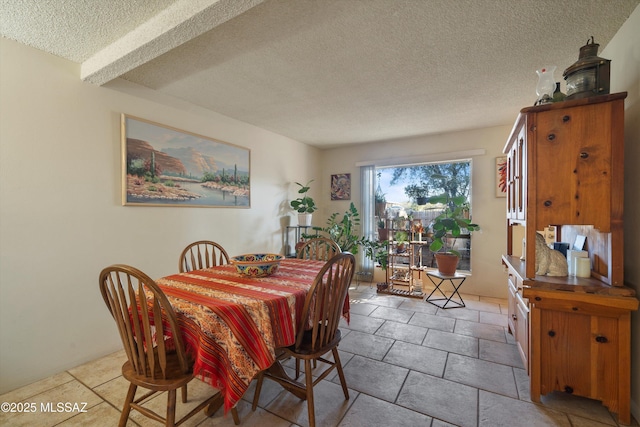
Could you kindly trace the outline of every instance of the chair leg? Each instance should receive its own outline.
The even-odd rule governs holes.
[[[300,374],[300,359],[296,359],[296,374],[295,378],[296,380],[299,378]],[[314,369],[317,368],[317,361],[315,358],[313,361],[313,367]]]
[[[334,347],[332,350],[335,365],[338,371],[339,376],[344,395],[345,395],[345,399],[348,400],[349,396],[348,389],[346,385],[346,381],[341,363],[339,356],[337,347]]]
[[[181,389],[182,399],[182,403],[187,403],[187,385],[184,385]]]
[[[119,422],[118,427],[125,427],[127,423],[131,409],[131,404],[135,397],[136,389],[137,391],[137,386],[131,383],[128,390],[125,402]]]
[[[305,370],[306,390],[309,424],[310,427],[315,427],[315,410],[314,406],[313,385],[313,377],[312,373],[311,360],[305,358]]]
[[[240,423],[239,415],[238,414],[237,409],[235,406],[231,408],[231,411],[234,422],[235,425],[239,425]]]
[[[175,422],[176,400],[176,391],[177,390],[173,389],[168,391],[167,413],[166,420],[166,426],[171,427],[175,426]]]
[[[261,390],[262,385],[264,377],[263,371],[259,372],[257,378],[257,382],[252,405],[252,411],[255,411],[257,407]],[[235,418],[234,416],[234,420],[235,422]]]

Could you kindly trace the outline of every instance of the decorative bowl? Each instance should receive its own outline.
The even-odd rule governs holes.
[[[230,262],[236,266],[237,271],[241,274],[252,277],[263,277],[271,275],[277,271],[280,261],[285,257],[281,255],[269,253],[258,253],[256,254],[245,254],[231,257]]]

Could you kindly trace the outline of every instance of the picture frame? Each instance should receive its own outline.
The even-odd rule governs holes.
[[[126,206],[218,207],[250,208],[250,150],[243,147],[125,114],[121,114],[122,184],[122,204]]]
[[[344,173],[342,174],[331,174],[331,200],[351,200],[351,173]]]
[[[507,156],[501,156],[495,158],[495,172],[496,180],[495,197],[505,198],[507,195]]]

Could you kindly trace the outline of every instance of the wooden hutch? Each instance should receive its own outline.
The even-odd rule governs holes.
[[[639,309],[634,290],[624,285],[623,269],[624,107],[625,92],[524,108],[520,112],[504,149],[507,159],[507,254],[502,257],[508,271],[509,328],[514,337],[530,378],[532,400],[539,403],[541,395],[557,390],[599,400],[625,424],[630,424],[630,369],[631,311]],[[549,226],[557,226],[557,240],[572,243],[577,235],[585,235],[592,269],[590,278],[540,276],[535,274],[535,233]],[[515,236],[525,236],[523,257],[515,256],[523,245]],[[516,227],[524,227],[518,234]]]

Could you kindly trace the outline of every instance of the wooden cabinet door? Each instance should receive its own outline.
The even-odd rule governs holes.
[[[610,411],[617,413],[619,400],[618,395],[619,362],[619,356],[618,319],[609,317],[592,316],[591,351],[595,359],[593,362],[592,371],[591,398],[600,400],[608,407]]]
[[[590,379],[591,365],[591,316],[548,310],[541,310],[540,323],[540,391],[543,395],[556,390],[587,397],[591,395],[591,383]]]
[[[537,113],[536,142],[537,152],[535,162],[537,193],[535,199],[538,227],[555,224],[593,225],[602,232],[610,232],[611,192],[611,128],[612,124],[611,103],[601,103],[559,110],[546,111]]]
[[[516,327],[517,347],[527,374],[530,372],[529,365],[529,311],[527,302],[522,299],[519,293],[516,293],[516,319],[517,317]]]
[[[516,289],[514,281],[515,279],[512,274],[509,274],[508,281],[508,324],[509,330],[515,338],[517,338],[516,333],[517,328],[516,325],[517,314],[516,313]]]

